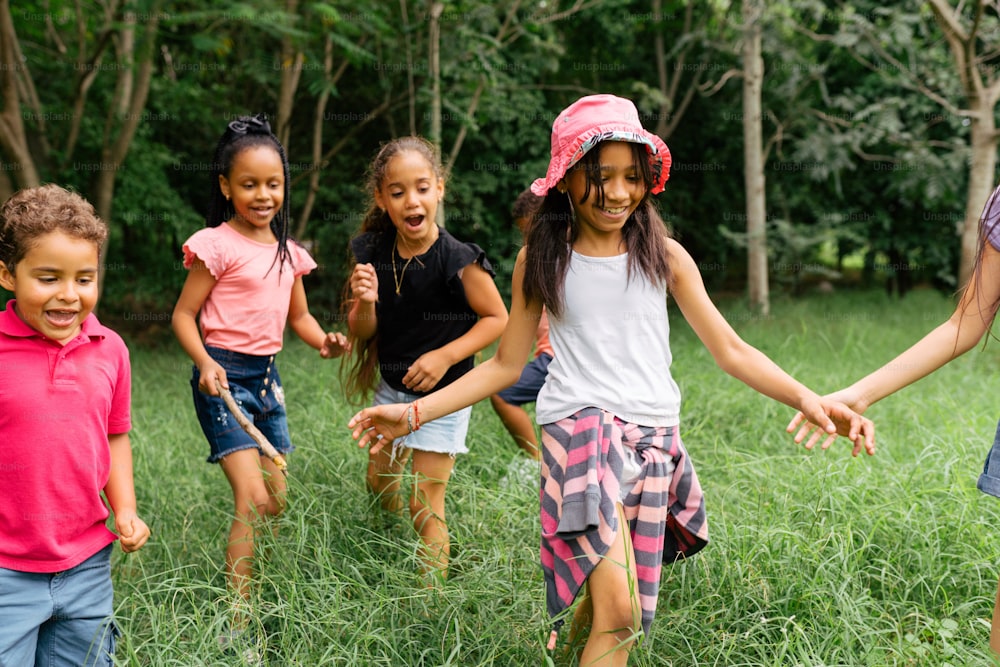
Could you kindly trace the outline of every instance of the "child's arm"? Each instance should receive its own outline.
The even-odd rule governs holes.
[[[217,395],[216,378],[224,388],[229,388],[225,370],[209,356],[201,337],[197,322],[198,313],[216,283],[215,279],[202,261],[196,258],[192,263],[181,292],[172,315],[172,328],[182,347],[200,371],[199,389],[203,392],[212,395]]]
[[[466,333],[441,347],[423,354],[413,362],[402,379],[405,386],[415,392],[427,392],[432,390],[452,365],[480,351],[496,340],[503,333],[508,317],[507,310],[492,278],[479,264],[472,263],[462,270],[462,281],[467,301],[478,316],[476,323]]]
[[[111,457],[110,473],[104,492],[114,516],[116,530],[120,537],[121,549],[126,552],[136,551],[144,545],[150,535],[150,530],[143,520],[138,517],[133,478],[133,461],[130,440],[127,433],[108,435]]]
[[[377,326],[377,319],[375,305],[378,299],[378,279],[374,267],[370,264],[356,264],[349,281],[354,302],[349,310],[347,320],[348,328],[352,336],[359,340],[367,340],[376,334]]]
[[[476,367],[451,384],[418,400],[419,421],[425,423],[473,404],[511,385],[517,381],[533,348],[538,323],[542,310],[541,303],[526,303],[523,297],[524,251],[523,247],[516,261],[512,282],[511,311],[494,356]],[[378,451],[385,444],[410,432],[407,421],[408,405],[394,404],[367,408],[357,413],[348,424],[360,446],[371,446],[373,452]]]
[[[849,438],[855,444],[853,454],[857,455],[863,443],[869,455],[874,453],[873,427],[871,422],[850,411],[846,406],[828,399],[823,399],[790,376],[764,354],[741,339],[721,314],[707,294],[699,271],[693,259],[679,243],[671,239],[668,243],[671,270],[673,275],[672,294],[686,320],[723,370],[763,394],[801,411],[831,435],[822,446],[827,447],[837,432]]]
[[[859,413],[864,413],[872,404],[926,376],[968,351],[980,341],[995,317],[1000,296],[1000,252],[985,242],[977,273],[971,278],[956,309],[950,317],[897,357],[869,375],[830,396],[834,400],[842,401]],[[803,424],[794,441],[799,442],[815,427],[799,412],[788,426],[788,432]],[[816,438],[814,434],[807,444],[813,443]]]
[[[315,349],[319,350],[321,357],[326,358],[338,357],[350,351],[350,344],[345,336],[341,333],[325,332],[309,311],[307,298],[301,275],[295,279],[292,291],[288,319],[289,325],[301,339]]]

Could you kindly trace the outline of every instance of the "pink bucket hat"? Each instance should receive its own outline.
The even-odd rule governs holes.
[[[607,94],[582,97],[562,111],[553,122],[551,141],[551,156],[546,176],[534,181],[530,189],[536,195],[545,196],[586,153],[601,141],[609,140],[645,144],[653,177],[652,194],[661,193],[669,176],[671,161],[669,149],[660,138],[642,127],[636,108],[630,100]]]

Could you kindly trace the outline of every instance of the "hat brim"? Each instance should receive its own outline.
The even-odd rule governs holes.
[[[538,196],[545,196],[551,188],[555,187],[568,171],[584,157],[592,148],[604,141],[621,141],[645,145],[651,170],[653,175],[653,183],[650,192],[656,194],[662,192],[669,177],[669,172],[672,160],[668,147],[658,136],[645,130],[637,131],[632,127],[625,128],[613,125],[602,125],[591,128],[577,137],[564,153],[551,159],[546,176],[535,180],[531,186],[531,191]]]

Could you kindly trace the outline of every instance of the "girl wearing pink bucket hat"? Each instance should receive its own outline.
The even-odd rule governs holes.
[[[722,369],[762,393],[801,411],[826,431],[825,449],[839,432],[854,442],[854,452],[874,453],[873,425],[843,404],[822,398],[801,384],[737,335],[707,295],[697,265],[683,247],[671,238],[650,197],[662,190],[669,176],[670,154],[664,142],[643,128],[631,101],[606,94],[581,98],[559,114],[552,127],[551,160],[545,177],[534,182],[532,190],[544,198],[534,215],[513,273],[511,314],[495,356],[444,389],[406,405],[384,405],[359,411],[348,424],[361,446],[404,435],[414,427],[485,398],[515,382],[531,350],[543,305],[548,310],[554,358],[536,404],[536,417],[542,427],[541,512],[542,539],[541,552],[548,610],[554,625],[547,648],[555,648],[557,632],[584,583],[588,589],[574,616],[572,636],[591,626],[580,656],[580,665],[625,665],[636,638],[649,631],[656,606],[661,566],[697,552],[708,540],[704,503],[695,472],[679,434],[680,393],[672,377],[666,298],[669,294]]]

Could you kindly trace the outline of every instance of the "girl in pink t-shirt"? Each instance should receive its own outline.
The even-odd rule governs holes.
[[[213,162],[212,185],[206,227],[192,235],[183,246],[185,268],[190,270],[173,313],[173,329],[182,347],[195,363],[191,382],[197,416],[212,449],[208,461],[220,463],[234,493],[235,511],[226,551],[227,577],[239,603],[247,599],[253,564],[254,540],[262,517],[277,516],[285,506],[286,482],[275,463],[262,454],[254,440],[244,431],[219,397],[217,382],[229,390],[245,414],[282,455],[291,451],[283,389],[274,358],[281,349],[285,322],[324,358],[338,357],[350,348],[343,333],[326,333],[309,311],[302,276],[318,266],[303,247],[289,238],[289,170],[286,155],[263,115],[239,118],[230,123],[218,144]],[[233,632],[240,633],[247,620],[239,611],[234,616]]]

